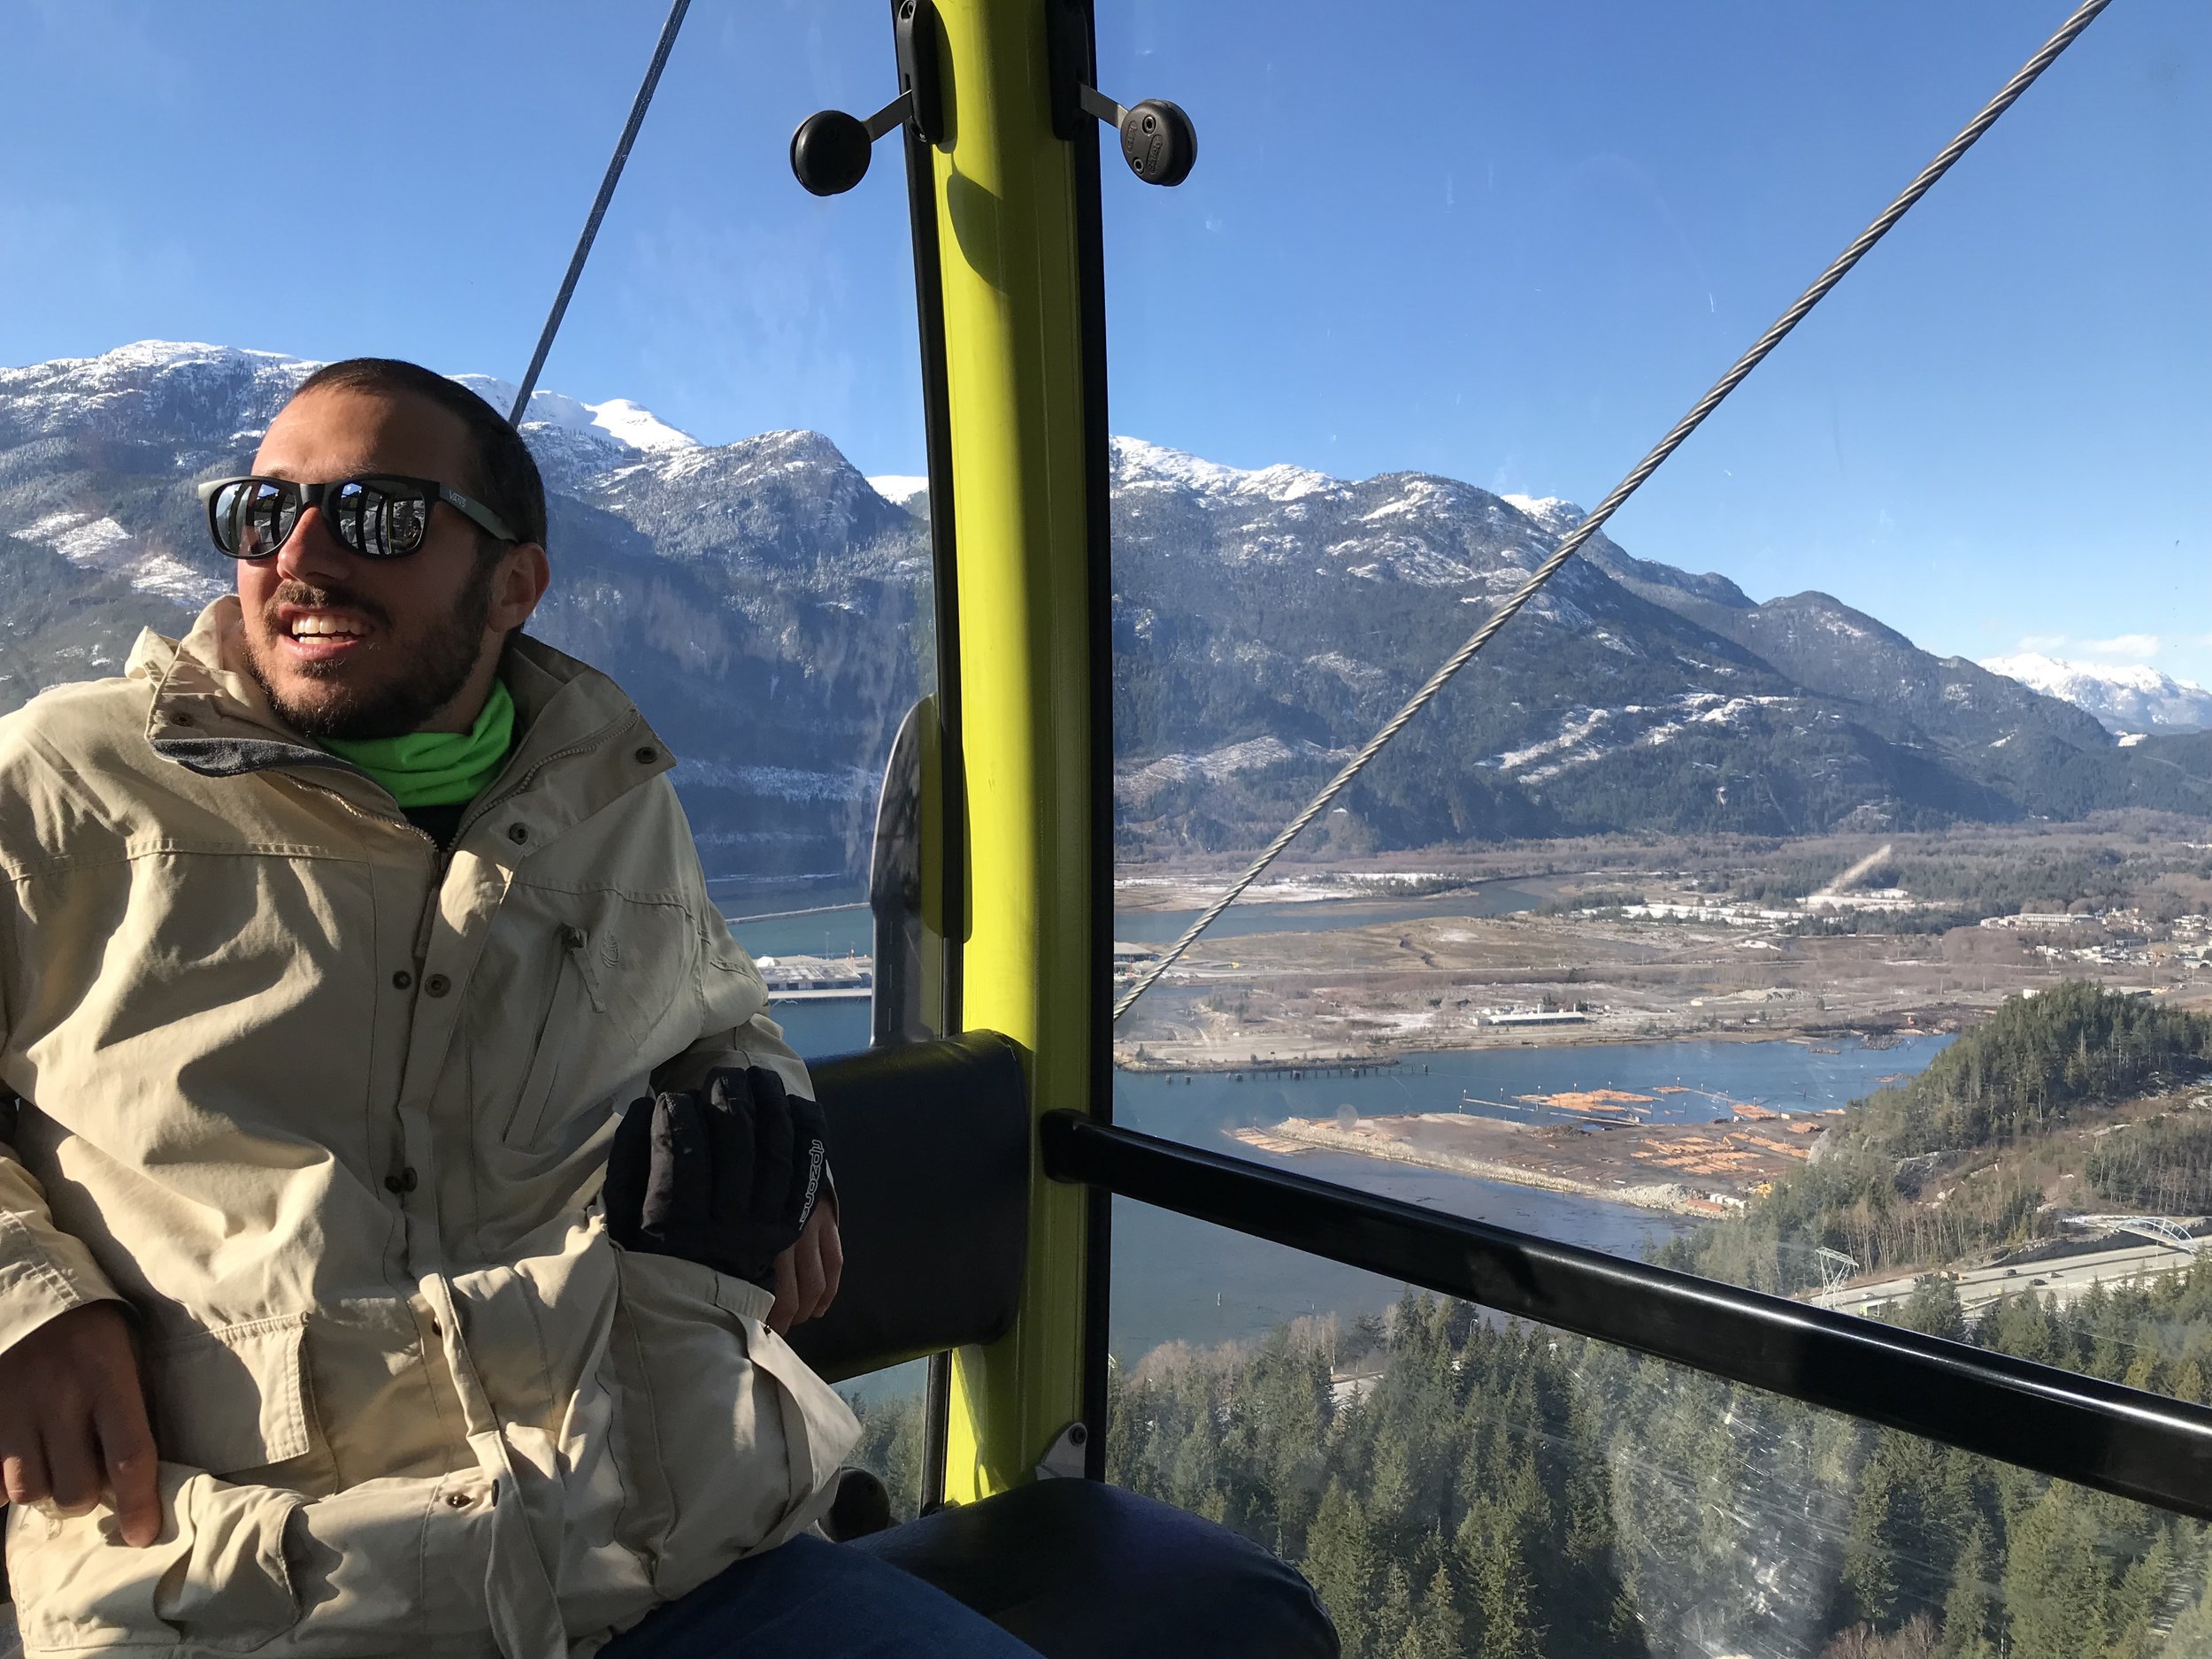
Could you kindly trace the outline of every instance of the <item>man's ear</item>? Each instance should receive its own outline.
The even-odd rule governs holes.
[[[543,546],[529,541],[510,547],[502,557],[492,582],[491,604],[486,619],[488,631],[504,634],[523,626],[549,587],[549,564]]]

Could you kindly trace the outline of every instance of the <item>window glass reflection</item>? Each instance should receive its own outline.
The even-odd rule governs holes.
[[[2199,1401],[2212,1339],[2197,1251],[2212,1230],[2212,1031],[2203,977],[2212,926],[2206,671],[2185,448],[2212,437],[2212,407],[2177,363],[2212,353],[2186,275],[2212,225],[2181,159],[2212,130],[2154,66],[2212,47],[2200,19],[2100,22],[1622,512],[1116,1026],[1118,1120],[1334,1181],[1875,1317],[1897,1318]],[[1349,28],[1312,6],[1252,16],[1134,4],[1101,8],[1101,79],[1175,96],[1203,129],[1199,168],[1171,194],[1106,180],[1112,388],[1117,989],[1125,991],[1856,232],[2060,23],[2067,9],[1800,7],[1785,25],[1717,9],[1493,14],[1419,5]],[[1132,1362],[1160,1340],[1245,1340],[1304,1308],[1295,1278],[1242,1318],[1185,1282],[1241,1258],[1218,1238],[1156,1253],[1140,1231],[1116,1286]],[[1314,1317],[1373,1314],[1379,1287],[1348,1279],[1309,1297]],[[2124,483],[2116,518],[2074,512],[2085,467]],[[1391,150],[1311,141],[1317,111],[1332,133],[1389,133]],[[2143,211],[2130,229],[2087,167]]]

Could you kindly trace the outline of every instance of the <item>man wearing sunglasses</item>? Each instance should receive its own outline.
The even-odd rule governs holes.
[[[610,680],[520,633],[549,584],[543,488],[522,441],[474,394],[411,365],[366,358],[319,370],[273,422],[247,474],[201,486],[208,529],[238,579],[180,642],[143,635],[123,678],[54,690],[0,723],[0,856],[14,883],[0,910],[0,1082],[22,1102],[0,1132],[0,1467],[12,1503],[7,1559],[29,1655],[143,1644],[196,1653],[507,1656],[624,1655],[1027,1653],[956,1603],[857,1553],[799,1536],[826,1510],[853,1420],[776,1333],[828,1305],[840,1259],[807,1072],[766,1017],[763,983],[710,901],[660,741]]]

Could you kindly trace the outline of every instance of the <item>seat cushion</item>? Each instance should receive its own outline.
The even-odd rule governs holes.
[[[1053,1659],[1126,1659],[1132,1655],[1174,1655],[1174,1659],[1339,1659],[1339,1641],[1325,1612],[1302,1577],[1266,1550],[1210,1522],[1116,1487],[1087,1480],[1044,1480],[862,1538],[851,1544],[934,1585]]]

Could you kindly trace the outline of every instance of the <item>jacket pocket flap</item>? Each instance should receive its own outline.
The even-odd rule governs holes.
[[[163,1459],[221,1474],[275,1463],[307,1454],[313,1445],[302,1365],[306,1315],[293,1315],[219,1328],[150,1348],[148,1361],[156,1441]]]

